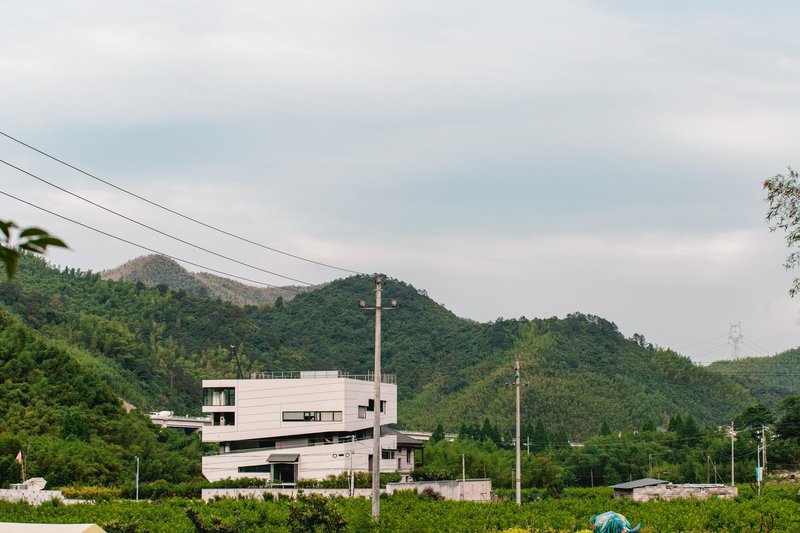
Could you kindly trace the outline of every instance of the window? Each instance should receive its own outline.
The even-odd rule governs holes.
[[[358,408],[358,418],[365,419],[367,413],[368,407],[366,406],[359,405]]]
[[[337,422],[342,421],[342,411],[284,411],[282,414],[282,420],[289,422]]]
[[[270,473],[270,465],[266,464],[261,465],[243,466],[238,467],[238,473]]]
[[[382,450],[382,459],[394,459],[395,457],[395,451],[391,450]]]
[[[369,399],[368,404],[367,411],[374,412],[374,399]],[[384,413],[386,412],[386,401],[381,400],[380,404],[381,406],[381,412]]]
[[[203,406],[231,406],[235,405],[235,388],[231,387],[226,388],[203,388]]]
[[[213,422],[212,422],[214,426],[228,426],[235,425],[235,413],[231,412],[217,412],[213,414]]]

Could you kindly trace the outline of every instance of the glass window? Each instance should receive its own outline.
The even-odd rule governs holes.
[[[270,473],[270,465],[265,464],[263,465],[242,466],[238,467],[238,473]]]
[[[364,419],[366,416],[368,410],[367,406],[360,406],[362,405],[358,406],[358,418]]]
[[[287,411],[282,413],[282,421],[299,422],[325,422],[342,421],[342,411]]]
[[[374,411],[374,399],[369,399],[368,404],[367,411],[372,412]],[[381,400],[380,404],[381,406],[381,412],[384,413],[386,412],[386,401]]]
[[[203,406],[231,406],[235,405],[235,388],[230,387],[226,388],[203,388]]]

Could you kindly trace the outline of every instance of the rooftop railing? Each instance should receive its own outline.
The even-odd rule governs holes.
[[[290,371],[253,373],[250,379],[323,379],[340,378],[355,379],[365,381],[374,381],[375,374],[371,372],[364,374],[357,374],[335,370],[333,371]],[[381,374],[381,383],[396,384],[396,374]]]

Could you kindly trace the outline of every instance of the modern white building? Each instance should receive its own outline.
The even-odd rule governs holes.
[[[277,483],[292,483],[300,479],[319,479],[351,471],[371,471],[373,464],[374,384],[373,375],[350,375],[335,371],[256,374],[252,379],[203,380],[203,412],[212,417],[212,425],[203,428],[202,441],[219,443],[219,453],[203,457],[203,473],[209,481],[241,477],[263,477]],[[381,473],[408,470],[414,466],[414,442],[383,426],[380,436],[382,455],[378,462]],[[383,375],[381,389],[381,425],[397,422],[397,388],[394,375]],[[403,448],[398,450],[398,436]]]

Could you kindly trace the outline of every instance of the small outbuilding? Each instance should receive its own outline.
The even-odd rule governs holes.
[[[646,478],[612,486],[614,498],[627,497],[637,501],[664,500],[687,498],[705,499],[711,496],[727,499],[734,498],[738,495],[738,489],[720,484],[674,484],[668,481],[651,478]]]
[[[650,491],[646,491],[642,489],[653,487],[656,487],[669,484],[669,481],[652,478],[642,478],[644,479],[635,480],[624,483],[617,484],[612,486],[614,498],[628,497],[634,499],[640,499],[636,497]]]

